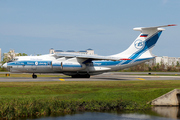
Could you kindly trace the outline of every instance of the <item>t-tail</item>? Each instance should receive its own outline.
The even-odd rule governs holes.
[[[129,48],[122,52],[118,54],[110,56],[113,57],[127,58],[131,60],[132,61],[127,61],[125,62],[131,63],[137,61],[142,61],[151,59],[155,57],[152,53],[152,50],[160,36],[163,30],[166,30],[161,28],[163,27],[176,26],[175,24],[171,24],[173,25],[168,25],[152,27],[144,27],[134,28],[133,30],[142,32],[140,34],[130,46]]]

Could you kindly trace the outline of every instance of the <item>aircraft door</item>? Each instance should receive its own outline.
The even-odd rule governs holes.
[[[52,62],[51,69],[52,67],[53,71],[61,71],[63,67],[62,64],[62,62],[56,61],[57,62]]]
[[[37,66],[36,65],[32,65],[31,68],[32,70],[36,70],[37,68]]]
[[[19,71],[24,72],[24,68],[25,66],[23,62],[16,62],[15,65],[11,66],[11,67],[10,71],[13,72]]]
[[[32,65],[31,66],[31,70],[34,71],[37,69],[38,62],[37,61]]]

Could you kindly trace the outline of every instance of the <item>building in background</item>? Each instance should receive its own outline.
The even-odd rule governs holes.
[[[145,63],[151,65],[149,66],[160,64],[158,65],[164,64],[166,66],[177,66],[177,64],[180,64],[180,57],[176,58],[177,57],[172,57],[164,56],[160,57],[156,56],[155,58],[150,60],[151,61],[149,61]],[[60,50],[55,50],[52,48],[51,48],[49,53],[51,54],[58,53],[64,53],[68,52],[73,53],[77,53],[89,55],[96,55],[98,54],[94,54],[94,50],[93,49],[89,49],[82,51],[77,51],[77,52],[73,50],[64,51]]]
[[[149,61],[145,63],[151,65],[149,66],[160,64],[160,65],[163,64],[166,66],[177,66],[175,65],[180,64],[180,57],[176,58],[177,57],[172,57],[164,56],[160,57],[156,56],[155,58],[150,60],[151,61]],[[94,50],[92,49],[88,49],[84,51],[77,51],[77,52],[73,50],[64,51],[60,50],[55,50],[52,48],[51,48],[49,53],[51,54],[58,53],[67,53],[65,52],[77,53],[89,55],[96,55],[98,54],[94,54]]]
[[[50,54],[59,53],[67,53],[65,52],[73,53],[77,53],[89,55],[96,55],[98,54],[94,54],[94,50],[93,49],[89,49],[82,51],[66,50],[68,51],[56,50],[55,51],[52,47],[49,51]]]
[[[147,63],[147,64],[152,65],[161,64],[159,65],[164,64],[166,66],[177,66],[178,63],[179,65],[180,61],[180,57],[176,58],[177,57],[172,57],[164,56],[160,57],[156,56],[156,57],[148,62]]]
[[[0,49],[0,63],[1,61],[1,47]]]
[[[175,66],[180,65],[180,57],[172,57],[164,56],[160,57],[156,56],[155,58],[145,63],[147,64],[151,65],[149,66],[160,64],[158,65],[164,64],[166,66]],[[54,50],[52,47],[49,51],[50,54],[59,53],[68,53],[66,52],[73,53],[77,53],[89,55],[96,55],[98,54],[94,54],[94,50],[93,49],[89,49],[82,51],[66,50],[68,51],[58,50]],[[8,53],[4,53],[3,56],[3,60],[6,59],[8,59],[5,61],[8,61],[16,57],[16,56],[20,56],[20,54],[19,53],[15,53],[15,51],[14,50],[10,50]],[[1,47],[0,49],[0,63],[1,61]]]

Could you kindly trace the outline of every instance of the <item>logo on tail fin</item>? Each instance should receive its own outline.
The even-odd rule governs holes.
[[[144,42],[141,40],[139,39],[135,41],[134,44],[135,48],[139,49],[144,47]]]

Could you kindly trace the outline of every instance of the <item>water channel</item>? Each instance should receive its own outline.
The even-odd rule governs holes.
[[[137,111],[115,111],[97,112],[78,112],[69,114],[53,115],[44,117],[36,118],[28,118],[25,120],[120,120],[118,119],[125,120],[161,120],[180,120],[180,111],[179,107],[155,107],[151,109],[153,110]],[[24,120],[26,119],[22,119],[20,120]]]

